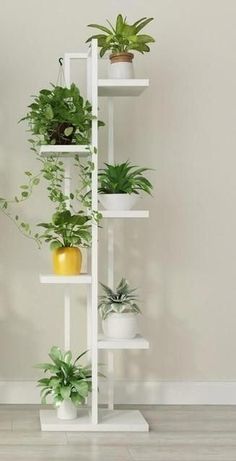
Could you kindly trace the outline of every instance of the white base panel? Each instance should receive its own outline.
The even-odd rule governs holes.
[[[236,381],[210,381],[206,382],[188,381],[153,381],[131,380],[114,380],[115,394],[115,404],[160,405],[236,405]],[[0,381],[0,404],[40,404],[40,396],[36,381]],[[99,382],[99,404],[107,404],[107,380]],[[136,354],[136,351],[129,351],[129,354]],[[148,354],[147,350],[142,353]]]
[[[142,415],[139,410],[115,410],[99,409],[99,424],[92,424],[90,415],[89,415],[87,410],[82,409],[78,411],[79,418],[70,421],[60,420],[57,418],[55,410],[41,410],[40,413],[41,431],[62,431],[69,432],[73,431],[88,432],[146,432],[150,429],[148,424]]]

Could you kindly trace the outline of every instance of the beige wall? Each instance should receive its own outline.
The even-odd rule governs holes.
[[[124,274],[139,288],[143,304],[142,328],[152,344],[151,351],[119,354],[117,358],[117,376],[146,380],[218,380],[236,380],[235,352],[236,308],[236,217],[235,213],[236,193],[235,177],[236,159],[235,41],[236,37],[235,20],[236,0],[131,0],[84,2],[76,0],[0,0],[0,50],[0,195],[11,196],[23,179],[23,170],[38,167],[26,143],[27,137],[23,125],[17,125],[17,121],[25,112],[30,95],[57,78],[57,58],[66,51],[85,50],[84,42],[88,34],[85,25],[90,22],[102,23],[106,17],[113,18],[121,10],[132,20],[142,16],[155,16],[155,23],[148,28],[157,40],[149,56],[136,56],[136,76],[150,77],[151,87],[141,98],[130,101],[116,101],[116,155],[119,160],[129,158],[138,164],[156,168],[150,175],[155,185],[154,199],[144,199],[144,205],[150,207],[151,215],[150,221],[117,223],[116,251],[117,261],[116,278]],[[38,251],[31,242],[21,237],[12,224],[0,215],[1,236],[0,247],[0,380],[32,380],[36,375],[31,365],[44,359],[51,344],[62,344],[63,320],[62,292],[60,288],[40,286],[38,275],[40,271],[49,271],[49,250]],[[74,293],[73,317],[73,348],[85,348],[84,307],[85,292]],[[44,190],[39,188],[36,196],[22,211],[25,218],[37,222],[48,216],[50,210]],[[101,277],[104,281],[105,248],[103,235],[101,235]],[[106,145],[106,128],[101,135],[102,145]],[[101,115],[106,105],[101,102]],[[105,158],[105,152],[100,152],[101,158]]]

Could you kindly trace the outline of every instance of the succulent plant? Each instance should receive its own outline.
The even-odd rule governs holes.
[[[113,290],[107,286],[102,283],[100,283],[104,290],[105,294],[99,297],[100,301],[98,308],[100,315],[104,321],[111,313],[141,313],[140,309],[136,302],[138,298],[134,293],[137,289],[130,289],[129,285],[126,279],[122,278],[115,290]]]

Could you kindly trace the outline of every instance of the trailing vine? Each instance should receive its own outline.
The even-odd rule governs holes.
[[[84,144],[88,145],[91,136],[92,114],[92,107],[89,101],[85,101],[80,94],[79,88],[74,84],[69,88],[52,85],[52,89],[44,89],[40,91],[38,96],[34,96],[34,102],[30,104],[28,114],[21,120],[27,120],[34,139],[29,139],[30,147],[40,164],[39,172],[25,171],[26,180],[20,187],[20,193],[13,198],[7,199],[0,196],[0,209],[13,222],[23,235],[35,241],[40,249],[45,235],[33,231],[30,224],[22,220],[19,215],[12,212],[12,207],[21,203],[31,198],[36,187],[45,179],[49,199],[55,206],[56,213],[62,213],[67,210],[69,201],[69,206],[73,213],[80,214],[86,213],[90,220],[99,221],[101,214],[92,210],[91,189],[91,179],[94,166],[90,158],[84,163],[80,162],[79,156],[75,156],[75,166],[79,167],[78,179],[81,183],[69,197],[63,193],[63,185],[65,178],[65,171],[64,162],[57,157],[41,157],[39,151],[41,144]],[[86,210],[75,210],[75,201],[79,201]],[[90,148],[90,154],[96,153],[96,149]],[[99,126],[105,125],[102,121],[98,121]]]

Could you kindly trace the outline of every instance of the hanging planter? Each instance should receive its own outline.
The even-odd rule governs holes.
[[[124,162],[124,163],[112,165],[105,162],[105,168],[100,170],[98,176],[99,184],[98,191],[99,193],[98,198],[103,207],[108,210],[128,210],[132,208],[139,198],[140,191],[150,194],[153,187],[149,180],[143,176],[144,172],[150,170],[147,168],[141,168],[131,165],[129,161]]]
[[[138,298],[134,293],[137,289],[130,289],[129,285],[126,279],[122,278],[116,289],[116,291],[101,283],[105,294],[100,296],[100,302],[98,307],[102,320],[102,325],[105,336],[115,339],[133,339],[138,333],[137,313],[138,315],[141,311],[136,302]]]
[[[83,98],[80,93],[80,89],[73,83],[69,88],[55,85],[50,89],[42,89],[29,106],[29,112],[20,121],[27,120],[29,124],[30,130],[33,136],[35,136],[34,146],[45,144],[48,145],[86,145],[90,143],[92,121],[93,120],[91,103]],[[102,126],[105,124],[101,121],[98,121],[98,126]]]
[[[96,24],[89,24],[88,27],[91,27],[103,32],[88,38],[86,42],[90,42],[93,38],[98,40],[98,46],[101,48],[100,53],[101,58],[107,51],[111,51],[108,75],[110,78],[119,79],[127,79],[134,78],[133,60],[134,56],[131,51],[137,51],[143,54],[150,51],[149,44],[155,41],[150,35],[138,34],[145,26],[153,20],[153,18],[142,18],[131,25],[127,23],[126,17],[119,14],[116,19],[116,23],[114,26],[107,20],[109,27]]]

